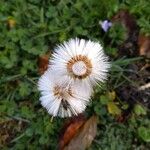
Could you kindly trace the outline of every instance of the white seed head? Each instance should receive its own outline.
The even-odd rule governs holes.
[[[76,115],[83,112],[88,104],[89,102],[92,90],[90,88],[86,87],[80,86],[80,84],[67,84],[62,81],[58,80],[55,78],[56,74],[49,69],[41,76],[38,83],[38,87],[41,93],[40,101],[41,101],[42,106],[46,108],[49,114],[50,114],[53,116],[67,117],[71,117],[72,115]]]
[[[85,84],[88,86],[92,86],[99,82],[104,82],[104,81],[107,77],[108,69],[110,68],[110,64],[107,57],[104,53],[102,46],[98,43],[97,42],[87,41],[82,39],[80,40],[76,38],[77,39],[72,39],[67,42],[65,42],[57,47],[54,52],[52,58],[50,61],[51,66],[54,71],[55,72],[56,72],[59,77],[63,78],[64,82],[66,80],[67,83],[72,82],[76,82],[80,81],[80,84]]]

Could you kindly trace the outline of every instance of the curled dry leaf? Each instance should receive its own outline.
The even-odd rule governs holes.
[[[81,126],[85,123],[86,119],[83,114],[79,114],[81,115],[75,116],[70,120],[67,122],[65,124],[61,132],[59,143],[59,148],[60,150],[64,149],[64,148],[76,134]]]
[[[82,126],[78,132],[70,142],[64,149],[65,150],[84,150],[90,147],[90,146],[96,135],[97,129],[97,118],[96,116],[92,116],[91,118],[87,120],[83,126]]]
[[[41,75],[42,74],[47,70],[49,62],[50,52],[46,54],[39,57],[38,62],[38,71]]]

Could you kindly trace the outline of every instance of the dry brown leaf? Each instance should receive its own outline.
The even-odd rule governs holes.
[[[138,41],[139,29],[137,24],[136,21],[135,17],[127,10],[123,9],[119,10],[112,18],[111,21],[114,23],[119,22],[117,23],[121,23],[122,26],[124,26],[127,32],[125,33],[127,33],[124,41],[120,46],[119,44],[118,51],[118,55],[122,57],[123,56],[125,55],[129,57],[137,56],[138,52],[138,44],[137,46]]]
[[[130,14],[128,10],[127,10],[121,9],[123,10],[120,10],[116,13],[117,14],[112,17],[112,22],[114,22],[118,21],[122,23],[127,29],[128,30],[128,34],[131,33],[132,33],[136,30],[137,26],[135,18],[132,14]]]
[[[86,119],[83,115],[84,114],[80,114],[80,115],[74,117],[66,123],[65,124],[61,132],[62,134],[59,141],[59,148],[60,150],[64,149],[64,148],[76,134],[81,126],[85,123]]]
[[[50,53],[47,53],[47,54],[40,56],[38,60],[38,70],[40,74],[42,74],[47,70],[49,61]]]
[[[139,53],[140,56],[144,56],[148,58],[150,58],[150,36],[139,35],[138,39]]]
[[[92,116],[91,118],[87,120],[85,124],[80,128],[80,130],[70,142],[64,149],[65,150],[84,150],[90,147],[90,146],[96,135],[97,129],[97,118],[96,116]]]

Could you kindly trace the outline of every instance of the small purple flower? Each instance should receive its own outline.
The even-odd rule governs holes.
[[[102,28],[104,31],[105,32],[109,31],[108,30],[112,25],[112,23],[110,21],[106,20],[102,21],[104,22],[100,22],[100,24]]]

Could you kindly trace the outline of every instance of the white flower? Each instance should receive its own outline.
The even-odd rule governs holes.
[[[85,41],[87,40],[81,39],[82,40],[75,38],[77,39],[72,39],[67,42],[65,42],[57,47],[56,48],[53,54],[52,59],[51,61],[50,59],[50,64],[52,68],[62,80],[63,77],[64,82],[68,83],[71,82],[76,82],[80,84],[80,86],[83,82],[86,86],[92,86],[99,82],[103,82],[107,77],[107,73],[109,68],[110,68],[110,64],[108,61],[108,59],[104,53],[102,46],[99,43],[90,41],[91,40]]]
[[[67,84],[59,82],[60,81],[55,78],[55,73],[48,69],[41,77],[39,80],[38,85],[39,90],[41,91],[41,95],[40,99],[42,106],[46,108],[49,114],[53,115],[51,116],[69,117],[73,115],[76,115],[83,112],[88,104],[91,94],[92,90],[90,88],[81,86],[82,85],[77,84],[71,85],[73,84]]]

